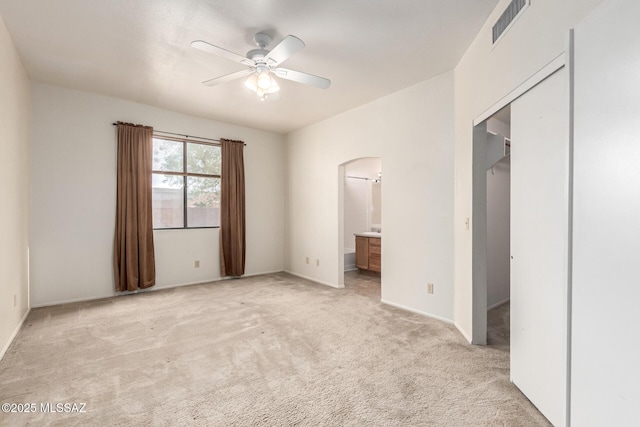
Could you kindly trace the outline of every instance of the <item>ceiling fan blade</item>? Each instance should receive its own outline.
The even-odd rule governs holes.
[[[320,77],[306,73],[282,68],[278,68],[273,71],[278,77],[289,80],[313,86],[322,89],[326,89],[330,87],[331,81],[328,79]]]
[[[234,80],[247,76],[253,73],[253,70],[247,69],[248,70],[243,70],[226,75],[212,79],[202,82],[203,85],[208,86],[213,86],[228,82]]]
[[[201,40],[196,40],[191,43],[191,46],[200,50],[216,55],[220,56],[232,61],[242,63],[246,65],[256,65],[253,61],[245,57],[235,53]]]
[[[265,62],[273,66],[277,65],[283,62],[296,52],[300,50],[305,47],[304,42],[300,39],[292,35],[289,35],[285,38],[276,46],[269,52],[265,58]]]

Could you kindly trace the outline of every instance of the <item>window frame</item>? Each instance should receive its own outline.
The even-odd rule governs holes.
[[[182,192],[183,212],[183,227],[167,227],[157,228],[153,224],[153,230],[180,230],[203,229],[211,229],[220,228],[221,225],[192,227],[188,226],[187,202],[188,198],[188,189],[187,185],[188,177],[217,178],[222,182],[222,178],[221,174],[213,174],[189,173],[187,166],[188,159],[187,154],[187,143],[219,147],[221,150],[221,143],[217,142],[201,141],[187,137],[182,138],[173,136],[165,136],[154,133],[153,140],[162,140],[173,141],[182,143],[183,166],[183,172],[166,171],[156,170],[152,168],[152,177],[154,174],[163,175],[182,176],[183,180]]]

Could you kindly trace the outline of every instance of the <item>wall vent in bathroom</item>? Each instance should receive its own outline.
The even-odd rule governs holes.
[[[512,0],[492,28],[492,40],[494,45],[501,37],[512,25],[516,18],[528,7],[530,0]]]

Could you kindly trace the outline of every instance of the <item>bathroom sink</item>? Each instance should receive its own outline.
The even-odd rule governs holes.
[[[369,237],[374,237],[381,238],[381,233],[377,232],[373,232],[372,231],[368,232],[354,233],[358,236]]]

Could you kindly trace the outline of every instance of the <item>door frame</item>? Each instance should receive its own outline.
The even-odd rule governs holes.
[[[338,288],[344,288],[344,256],[345,252],[344,237],[344,193],[346,176],[345,175],[345,169],[346,165],[355,161],[365,159],[380,159],[382,169],[383,158],[381,156],[369,155],[364,156],[356,157],[338,164],[338,233],[339,237],[338,242],[338,276],[336,282],[338,284]]]

